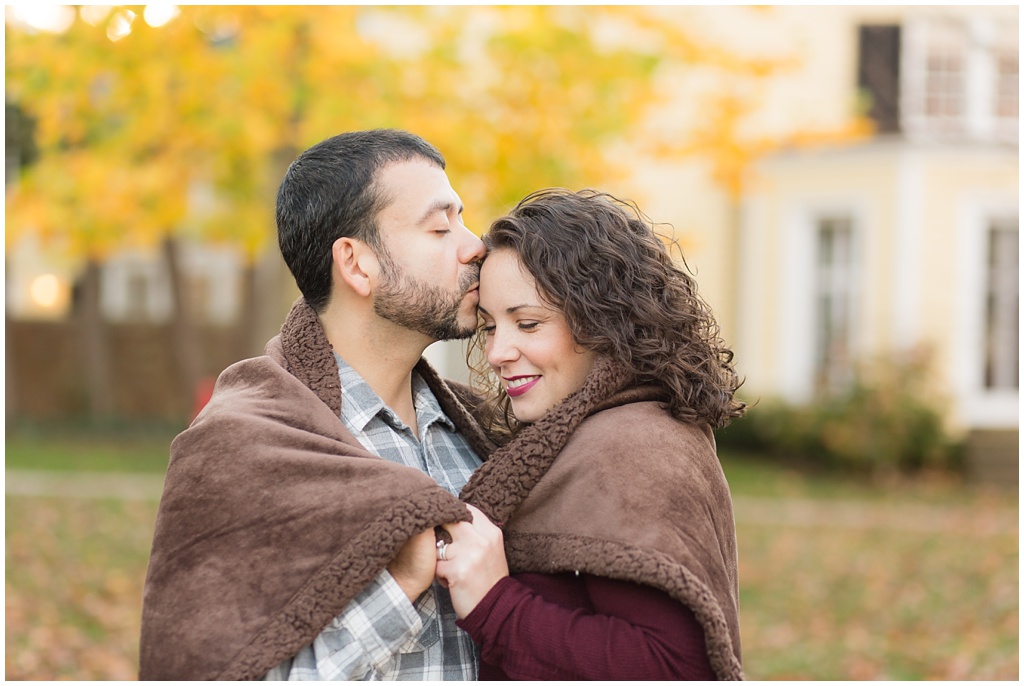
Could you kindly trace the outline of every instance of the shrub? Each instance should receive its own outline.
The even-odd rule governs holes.
[[[928,384],[928,356],[919,352],[900,359],[878,360],[859,365],[850,384],[842,391],[820,395],[808,404],[798,405],[775,399],[768,399],[749,408],[746,416],[718,433],[719,445],[737,450],[765,452],[788,461],[808,463],[828,468],[853,470],[875,474],[898,471],[917,471],[923,469],[948,469],[960,466],[960,443],[951,437],[944,424],[941,400]]]

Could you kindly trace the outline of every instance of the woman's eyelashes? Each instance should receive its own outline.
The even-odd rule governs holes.
[[[520,322],[517,322],[517,328],[522,331],[528,332],[536,330],[542,322],[539,321],[524,321]],[[480,330],[486,335],[493,335],[497,325],[484,323],[484,324],[480,326]]]

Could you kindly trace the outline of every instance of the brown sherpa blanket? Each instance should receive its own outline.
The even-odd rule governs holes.
[[[461,497],[504,525],[505,546],[511,572],[553,573],[579,571],[608,578],[629,580],[661,589],[690,608],[703,627],[711,665],[720,679],[742,680],[740,645],[735,527],[729,489],[716,454],[712,430],[676,421],[662,406],[657,389],[632,385],[629,374],[600,359],[582,388],[490,456],[463,489]]]
[[[144,590],[140,659],[141,680],[257,679],[308,644],[385,567],[408,538],[427,527],[470,518],[464,505],[420,471],[392,463],[366,452],[340,421],[341,387],[333,353],[315,313],[300,298],[264,356],[236,363],[220,374],[211,401],[190,427],[173,441]],[[450,389],[422,359],[417,369],[431,387],[443,409],[481,456],[493,448]]]

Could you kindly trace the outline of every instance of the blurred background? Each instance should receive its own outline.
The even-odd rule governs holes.
[[[76,6],[17,4],[5,7],[5,218],[6,675],[7,679],[135,679],[141,591],[169,442],[204,404],[221,369],[261,352],[298,294],[276,248],[275,191],[288,164],[309,145],[346,130],[394,126],[416,132],[441,149],[470,227],[479,233],[532,189],[596,187],[635,201],[676,240],[734,351],[749,415],[718,433],[720,453],[737,504],[744,664],[752,679],[1018,679],[1019,97],[1018,7],[1014,6],[599,6]],[[444,375],[465,378],[461,346],[437,344],[427,354]]]

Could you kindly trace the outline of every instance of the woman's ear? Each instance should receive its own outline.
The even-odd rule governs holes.
[[[343,237],[336,240],[332,247],[332,262],[338,278],[358,295],[365,297],[371,293],[373,284],[379,272],[379,263],[373,250],[363,241],[348,237]]]

